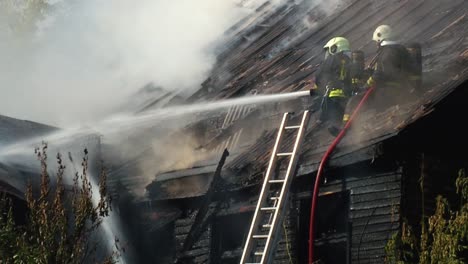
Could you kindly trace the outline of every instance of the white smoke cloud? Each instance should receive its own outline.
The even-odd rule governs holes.
[[[142,0],[138,1],[122,0],[103,1],[87,0],[48,1],[53,4],[40,23],[35,35],[29,41],[17,40],[14,32],[0,32],[0,114],[62,126],[74,125],[102,118],[134,92],[149,82],[174,90],[195,90],[206,77],[214,63],[216,52],[224,31],[250,11],[237,1],[201,0],[197,1],[187,0]],[[9,23],[8,19],[0,19],[0,23]],[[9,28],[3,24],[0,29]]]
[[[341,8],[343,4],[347,2],[346,0],[306,0],[312,3],[310,4],[316,5],[324,12],[328,15],[330,15],[334,13],[337,9]]]

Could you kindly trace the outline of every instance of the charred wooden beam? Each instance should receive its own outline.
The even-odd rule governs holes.
[[[215,205],[210,206],[214,195],[216,191],[221,185],[222,180],[221,175],[221,171],[227,157],[228,157],[229,153],[227,149],[225,149],[220,160],[218,164],[211,183],[204,197],[200,207],[198,210],[197,214],[188,234],[185,240],[181,251],[177,255],[176,259],[174,263],[181,263],[180,259],[181,260],[184,256],[185,252],[189,251],[200,236],[207,225],[211,217],[219,207],[217,202]]]

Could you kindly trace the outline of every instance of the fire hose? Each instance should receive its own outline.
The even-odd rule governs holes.
[[[309,234],[308,263],[312,264],[314,259],[314,246],[315,224],[316,224],[315,217],[316,206],[318,197],[319,187],[324,168],[327,161],[330,155],[339,143],[346,133],[352,122],[357,115],[358,111],[359,111],[375,88],[375,86],[371,86],[365,93],[363,97],[358,104],[350,117],[350,118],[338,135],[331,144],[322,158],[318,168],[313,191],[311,205],[310,219]]]

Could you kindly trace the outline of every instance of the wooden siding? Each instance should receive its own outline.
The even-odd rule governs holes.
[[[349,210],[348,214],[349,227],[347,231],[352,235],[350,252],[349,256],[353,263],[379,263],[383,261],[385,252],[384,249],[388,240],[400,227],[401,182],[402,176],[402,169],[389,169],[385,172],[369,171],[366,173],[362,172],[358,173],[354,170],[348,174],[344,171],[342,177],[335,180],[331,179],[320,187],[320,196],[347,191],[349,191]],[[304,201],[310,200],[310,191],[305,190],[306,186],[303,190],[298,190],[296,199]],[[332,235],[328,235],[330,240],[340,241],[347,238],[345,235],[336,233],[341,237],[341,240]],[[308,216],[310,212],[310,208],[301,208],[301,214]],[[299,232],[308,232],[308,226],[300,228]],[[295,238],[290,239],[296,239],[296,243],[308,243]],[[327,241],[327,237],[319,239]],[[310,177],[308,181],[312,181]]]
[[[298,212],[295,208],[294,199],[290,199],[290,208],[286,214],[283,222],[278,233],[278,243],[276,246],[276,251],[273,263],[282,264],[286,264],[297,263],[297,254],[298,250],[297,243],[295,243],[296,239],[298,230],[298,221],[297,223]]]

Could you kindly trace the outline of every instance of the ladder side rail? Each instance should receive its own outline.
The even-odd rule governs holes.
[[[296,138],[294,146],[288,167],[285,176],[285,181],[281,189],[278,203],[277,208],[274,213],[273,219],[267,240],[265,246],[264,252],[260,263],[269,263],[267,262],[271,257],[271,253],[272,253],[270,245],[272,241],[272,235],[276,234],[277,228],[277,223],[279,217],[278,216],[279,212],[283,211],[282,208],[285,194],[287,187],[288,189],[292,178],[291,175],[296,166],[297,162],[296,155],[299,147],[303,140],[305,128],[308,120],[309,115],[309,111],[305,111],[302,118],[300,128]]]
[[[284,113],[275,143],[274,147],[272,151],[270,160],[267,171],[265,175],[264,180],[261,191],[254,214],[246,241],[242,255],[240,263],[243,264],[247,259],[251,250],[251,243],[253,232],[258,224],[258,215],[266,196],[264,195],[267,191],[267,187],[271,172],[277,157],[276,156],[279,144],[283,135],[284,129],[288,115],[288,113]]]

